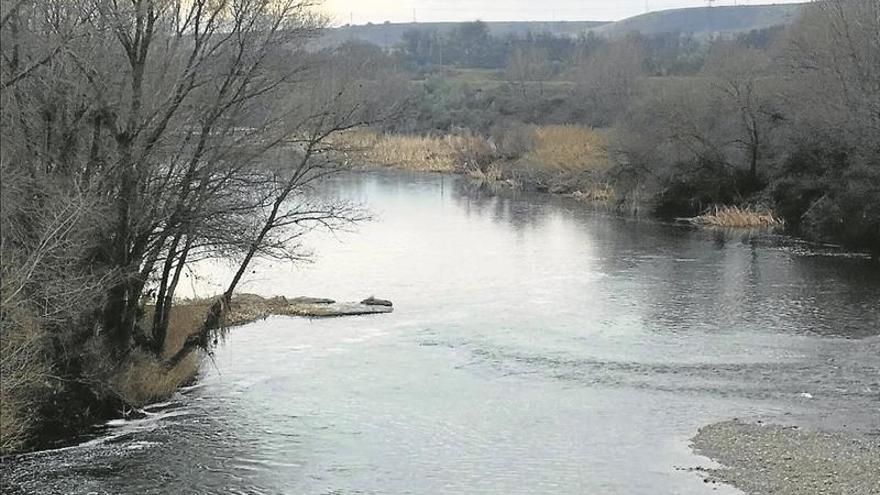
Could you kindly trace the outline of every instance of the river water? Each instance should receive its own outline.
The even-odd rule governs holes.
[[[334,179],[323,192],[364,204],[376,218],[351,232],[313,235],[308,242],[317,255],[310,264],[261,263],[242,289],[266,295],[309,295],[356,301],[370,295],[394,300],[393,314],[322,320],[276,317],[232,330],[197,385],[150,409],[145,419],[110,422],[96,437],[73,447],[3,461],[3,493],[138,494],[190,493],[279,494],[449,493],[660,494],[738,493],[730,487],[705,483],[690,468],[713,465],[690,451],[689,440],[702,425],[735,417],[872,432],[880,431],[880,271],[867,259],[809,251],[796,244],[598,215],[571,200],[543,195],[492,195],[473,190],[459,177],[389,173],[352,175]],[[225,279],[224,267],[203,268],[190,287],[204,295]]]

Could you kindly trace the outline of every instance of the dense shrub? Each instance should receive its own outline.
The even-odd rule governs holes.
[[[499,158],[507,160],[512,160],[519,159],[534,147],[533,137],[534,135],[534,130],[532,126],[516,121],[508,120],[503,120],[502,122],[493,126],[490,130],[490,139],[495,148],[495,151]]]
[[[880,161],[875,153],[873,157],[863,158],[847,152],[841,145],[821,148],[817,147],[797,150],[788,157],[772,190],[772,197],[776,210],[793,230],[809,237],[825,241],[839,241],[858,248],[880,251]]]
[[[742,198],[739,186],[743,181],[743,174],[731,169],[716,161],[703,159],[694,163],[679,163],[674,165],[663,175],[659,178],[659,187],[653,202],[654,211],[658,216],[667,218],[698,215],[711,205],[726,204],[733,204]]]

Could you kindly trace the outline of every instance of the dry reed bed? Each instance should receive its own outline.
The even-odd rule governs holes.
[[[604,171],[608,169],[609,163],[607,151],[608,147],[608,140],[604,135],[593,129],[571,125],[553,125],[549,126],[537,127],[533,130],[533,148],[527,152],[524,158],[535,166],[571,172],[594,171]]]
[[[615,189],[610,184],[604,183],[597,183],[583,191],[581,190],[575,191],[571,196],[581,201],[595,203],[609,203],[615,200],[617,196]]]
[[[469,134],[459,135],[448,135],[443,137],[404,135],[380,134],[365,130],[347,133],[340,137],[338,142],[350,158],[361,162],[365,165],[376,165],[416,171],[439,172],[455,172],[461,170],[464,163],[480,154],[488,152],[488,145],[483,138]]]
[[[504,164],[487,138],[469,133],[447,135],[442,137],[409,135],[383,134],[368,130],[359,130],[343,134],[336,142],[350,159],[369,165],[376,165],[416,171],[441,172],[468,172],[480,179],[502,180]],[[506,161],[520,161],[532,168],[549,173],[595,171],[607,170],[609,163],[607,155],[607,137],[593,129],[570,125],[554,125],[530,128],[526,147],[521,156]]]
[[[703,226],[729,228],[773,228],[781,226],[785,223],[771,211],[749,207],[725,206],[717,206],[700,215],[689,220],[692,224]]]

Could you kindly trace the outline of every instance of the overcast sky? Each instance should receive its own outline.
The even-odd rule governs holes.
[[[705,6],[706,0],[636,0],[324,0],[323,9],[331,15],[335,25],[345,24],[352,20],[355,24],[380,23],[385,21],[398,22],[412,22],[414,12],[419,22],[440,21],[468,21],[479,19],[488,21],[517,20],[616,20],[650,11],[684,7]],[[786,3],[797,3],[804,0],[716,0],[715,5]]]

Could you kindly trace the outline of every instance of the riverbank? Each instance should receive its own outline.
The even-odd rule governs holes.
[[[694,495],[735,491],[731,486],[704,484],[699,474],[674,469],[706,464],[685,445],[700,426],[729,417],[771,417],[806,422],[832,414],[848,422],[876,401],[878,341],[876,336],[880,272],[861,259],[804,255],[758,243],[718,243],[701,231],[592,213],[568,199],[545,194],[474,192],[463,177],[387,171],[339,175],[317,193],[365,203],[382,216],[354,233],[312,237],[308,243],[321,257],[317,263],[257,265],[245,287],[260,294],[325,295],[352,301],[371,294],[391,297],[399,309],[390,317],[308,319],[273,317],[230,331],[202,367],[198,382],[140,419],[112,422],[93,442],[60,452],[49,452],[4,461],[0,478],[20,493],[203,493],[230,491],[245,493],[403,492],[598,493],[648,493]],[[225,279],[227,266],[213,264],[194,273],[193,291],[207,295],[213,281]]]
[[[521,124],[495,128],[487,137],[468,132],[437,136],[425,135],[383,134],[368,130],[358,130],[340,136],[340,144],[350,165],[366,164],[366,168],[388,168],[411,171],[463,174],[480,186],[493,190],[510,189],[570,196],[592,207],[634,215],[655,212],[651,197],[658,193],[646,190],[642,185],[624,184],[616,174],[610,150],[609,131],[573,125],[532,126]],[[680,219],[698,227],[763,229],[776,230],[785,227],[785,221],[766,205],[745,201],[735,205],[708,205],[695,209],[685,208],[671,212],[673,217],[683,213],[691,215]]]
[[[745,422],[734,420],[702,427],[693,439],[693,447],[696,452],[720,463],[722,467],[715,469],[699,469],[706,477],[707,482],[721,482],[733,485],[748,494],[777,494],[781,495],[824,494],[874,495],[880,486],[880,439],[877,435],[819,431],[792,426]]]
[[[492,186],[513,188],[522,190],[574,195],[581,199],[611,202],[617,196],[603,175],[609,170],[608,137],[604,131],[573,125],[528,126],[523,124],[496,129],[487,137],[468,132],[435,136],[383,134],[368,130],[355,131],[340,136],[340,143],[348,161],[354,166],[363,165],[412,171],[458,173]]]
[[[202,356],[194,352],[169,370],[157,356],[135,350],[121,372],[117,374],[111,387],[113,394],[126,405],[134,408],[141,407],[154,402],[166,400],[180,388],[195,381],[199,373]],[[234,296],[223,318],[223,326],[230,328],[245,325],[275,315],[317,318],[387,313],[393,311],[391,306],[360,303],[338,303],[332,299],[305,297],[289,299],[283,296],[265,298],[258,295],[245,293]],[[173,307],[166,346],[162,357],[166,360],[179,351],[190,336],[198,333],[214,300],[209,298],[181,301]],[[152,308],[148,306],[145,314],[150,317]]]
[[[105,373],[113,378],[110,387],[112,393],[126,405],[135,408],[166,399],[172,395],[181,387],[194,382],[197,378],[203,356],[198,352],[193,352],[172,368],[168,369],[163,362],[178,352],[189,337],[198,333],[214,300],[210,298],[183,300],[174,305],[171,311],[166,344],[160,359],[154,354],[141,350],[133,351],[119,372],[115,373],[109,371]],[[281,311],[286,304],[285,298],[265,298],[250,294],[235,295],[224,317],[224,326],[235,327],[254,322]],[[145,308],[144,322],[152,318],[153,307],[148,304]]]
[[[0,456],[65,445],[79,434],[100,422],[137,413],[138,409],[149,404],[166,400],[182,387],[197,381],[204,354],[194,351],[171,367],[167,367],[168,360],[184,347],[186,340],[199,332],[214,301],[211,297],[178,301],[171,310],[165,347],[159,354],[134,346],[121,362],[114,363],[95,351],[87,361],[86,379],[63,388],[54,383],[61,380],[50,373],[50,369],[33,367],[35,360],[27,361],[30,366],[12,377],[5,376],[0,398],[2,402]],[[223,318],[223,326],[229,328],[245,325],[273,315],[297,316],[314,318],[386,313],[393,311],[391,306],[359,303],[342,303],[320,298],[300,298],[288,299],[282,296],[267,298],[252,294],[239,294],[234,296]],[[47,414],[33,405],[39,402],[34,398],[53,391],[58,413]],[[153,305],[144,306],[143,322],[152,320]],[[64,410],[83,411],[76,414],[63,414]],[[72,404],[62,408],[57,404]]]

